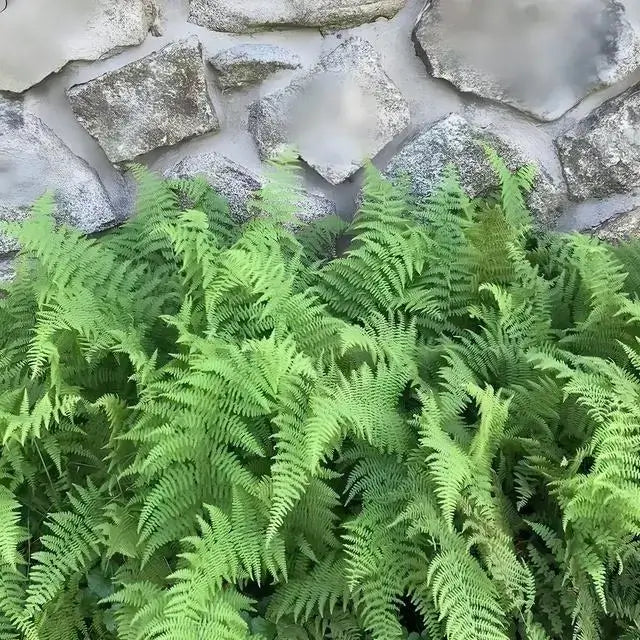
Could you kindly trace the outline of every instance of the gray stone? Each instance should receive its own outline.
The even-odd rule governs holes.
[[[52,73],[60,70],[71,60],[95,60],[115,54],[126,47],[140,44],[146,37],[154,21],[156,13],[154,0],[17,0],[10,4],[0,20],[0,90],[21,92],[36,84]]]
[[[73,154],[56,135],[37,118],[23,111],[19,101],[10,101],[0,97],[0,220],[12,221],[26,218],[34,201],[48,191],[53,192],[57,205],[56,217],[59,221],[70,224],[86,232],[94,232],[114,225],[115,215],[111,202],[96,173],[82,160]],[[18,245],[11,239],[0,234],[0,254],[15,250]]]
[[[239,221],[245,221],[250,217],[247,211],[247,203],[249,199],[263,184],[262,178],[248,169],[217,153],[205,153],[198,155],[188,156],[179,162],[164,175],[170,178],[188,178],[199,176],[204,177],[216,191],[227,200],[232,216]],[[297,217],[304,221],[309,221],[336,214],[336,204],[319,194],[302,191],[299,200]]]
[[[217,79],[220,86],[224,91],[236,89],[259,83],[271,74],[280,70],[291,70],[301,67],[300,58],[295,54],[278,46],[266,44],[244,44],[230,48],[219,53],[209,61],[217,73]]]
[[[320,194],[306,191],[302,191],[299,199],[297,203],[298,208],[295,215],[300,220],[304,222],[310,222],[321,219],[325,217],[337,214],[336,203]]]
[[[15,267],[13,258],[4,258],[0,257],[0,284],[11,281],[15,276]],[[0,292],[0,298],[2,295],[1,290]],[[0,8],[1,6],[1,0],[0,1]]]
[[[359,38],[350,38],[322,59],[316,68],[305,76],[253,103],[249,112],[249,128],[258,146],[262,158],[273,157],[286,146],[295,145],[302,159],[332,184],[339,184],[354,174],[364,163],[366,159],[372,158],[408,126],[410,117],[408,104],[396,86],[385,73],[379,56],[370,43]]]
[[[614,243],[627,241],[640,238],[640,208],[635,210],[620,214],[606,221],[591,231],[592,233],[601,239]]]
[[[168,45],[159,51],[86,83],[72,87],[67,93],[77,119],[97,140],[111,161],[116,163],[131,159],[157,148],[174,144],[200,134],[219,130],[219,121],[208,94],[201,48],[196,37]]]
[[[591,92],[614,84],[640,67],[640,35],[631,24],[620,0],[510,0],[504,3],[493,0],[429,0],[413,32],[416,49],[433,76],[447,80],[463,91],[508,104],[544,120],[554,120],[578,103]]]
[[[348,28],[369,22],[381,17],[392,18],[404,5],[407,0],[190,0],[190,10],[189,21],[212,30],[239,33],[249,33],[264,30],[294,27],[306,27],[328,29]]]
[[[557,143],[561,160],[571,196],[577,200],[583,200],[594,197],[601,198],[614,194],[623,193],[640,187],[640,84],[616,98],[606,102],[558,139]]]
[[[471,122],[458,115],[453,114],[421,131],[403,147],[390,161],[385,170],[385,174],[393,179],[404,177],[409,178],[415,196],[422,200],[431,194],[442,178],[444,169],[451,164],[457,167],[462,186],[471,197],[478,196],[497,184],[497,179],[478,142],[486,143],[495,150],[512,170],[532,162],[538,165],[539,172],[535,187],[529,199],[529,205],[540,226],[553,227],[566,198],[561,169],[552,152],[553,146],[552,140],[541,140],[545,135],[532,125],[513,127],[488,113],[483,121],[478,114],[475,121]]]
[[[19,95],[0,92],[0,133],[7,130],[16,129],[22,126],[24,122],[24,112],[23,101]]]
[[[261,184],[258,176],[253,174],[247,169],[218,153],[205,153],[185,157],[165,174],[168,178],[190,178],[198,176],[205,178],[210,185],[222,196],[227,200],[231,213],[236,220],[240,221],[248,218],[246,207],[247,201],[252,194],[260,188]]]

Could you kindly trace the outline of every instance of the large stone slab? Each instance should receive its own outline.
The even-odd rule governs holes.
[[[372,158],[408,126],[410,115],[408,104],[396,86],[385,73],[378,55],[370,43],[360,38],[350,38],[322,59],[316,68],[305,76],[253,103],[249,113],[249,129],[253,135],[262,158],[274,156],[286,145],[295,145],[303,159],[331,184],[339,184],[354,174],[368,158]]]
[[[164,174],[170,178],[191,178],[197,176],[205,178],[214,189],[227,200],[232,216],[239,221],[245,221],[250,217],[247,211],[247,203],[249,199],[263,184],[261,177],[235,162],[218,153],[205,153],[186,157]],[[336,214],[336,204],[321,195],[302,191],[300,195],[296,216],[303,221],[309,221]]]
[[[523,0],[500,2],[493,0],[429,0],[413,32],[416,49],[433,76],[447,80],[463,91],[508,104],[529,113],[542,120],[555,120],[595,90],[612,85],[640,67],[640,36],[627,19],[623,4],[618,0]]]
[[[111,161],[116,163],[131,159],[157,148],[175,144],[192,137],[219,129],[219,120],[209,97],[201,48],[198,39],[194,37],[173,43],[139,60],[83,84],[72,87],[67,93],[76,118],[99,143]]]
[[[48,191],[54,192],[57,207],[56,218],[60,221],[70,224],[86,232],[95,232],[115,224],[115,214],[110,200],[99,178],[86,162],[77,157],[53,132],[36,117],[24,112],[21,101],[8,99],[0,94],[0,220],[20,220],[26,218],[34,201]],[[0,234],[0,254],[16,250],[18,245],[11,239]]]
[[[307,27],[327,29],[334,29],[351,27],[375,20],[380,17],[391,18],[404,6],[406,0],[212,0],[190,0],[190,10],[189,21],[215,31],[239,33],[249,33],[263,30],[296,27]]]
[[[233,90],[259,83],[271,74],[281,70],[291,70],[301,67],[301,60],[295,53],[274,45],[266,44],[242,44],[223,51],[208,60],[215,70],[218,83],[223,91]]]
[[[504,123],[490,112],[476,115],[475,121],[470,121],[457,114],[453,114],[434,124],[426,127],[404,145],[390,161],[385,170],[386,175],[392,178],[408,177],[414,194],[419,200],[428,197],[441,181],[444,170],[450,163],[457,167],[462,185],[470,196],[475,197],[496,185],[497,179],[480,146],[480,142],[487,144],[497,151],[512,171],[531,162],[538,164],[539,174],[535,187],[530,197],[529,206],[541,226],[552,227],[566,198],[565,188],[560,167],[553,153],[553,141],[532,125],[522,125],[518,128],[511,123]]]
[[[616,98],[606,102],[558,139],[557,143],[570,194],[576,201],[595,197],[600,198],[640,188],[640,84]]]
[[[0,90],[22,92],[39,82],[52,73],[60,70],[71,60],[94,60],[114,54],[126,47],[140,44],[146,37],[154,21],[156,12],[153,0],[18,0],[10,3],[0,19]],[[5,3],[0,0],[0,9]]]

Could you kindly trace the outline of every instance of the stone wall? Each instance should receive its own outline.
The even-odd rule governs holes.
[[[349,217],[357,198],[363,161],[370,157],[391,176],[409,172],[417,194],[428,195],[448,162],[459,164],[466,188],[480,194],[493,179],[475,143],[481,139],[496,147],[512,166],[534,160],[541,172],[530,204],[541,226],[596,231],[607,238],[635,234],[640,227],[640,13],[639,0],[443,0],[417,0],[37,0],[0,0],[0,220],[24,217],[31,202],[49,188],[55,192],[60,217],[91,233],[114,225],[131,213],[132,187],[122,168],[133,159],[169,176],[204,175],[231,200],[232,211],[241,217],[248,193],[260,185],[261,163],[285,144],[296,144],[305,165],[306,191],[300,194],[300,216],[310,218],[336,211]],[[16,247],[0,236],[0,255],[9,256]],[[9,272],[5,259],[0,259],[0,277]]]

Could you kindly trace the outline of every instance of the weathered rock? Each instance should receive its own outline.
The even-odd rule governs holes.
[[[358,38],[351,38],[323,58],[315,69],[307,75],[253,103],[249,113],[249,129],[253,135],[263,158],[275,156],[284,146],[295,145],[303,159],[331,184],[339,184],[355,173],[367,158],[372,158],[409,124],[410,116],[409,107],[399,90],[385,73],[378,55],[369,42]]]
[[[245,221],[250,217],[247,211],[247,201],[263,184],[261,178],[246,168],[218,153],[207,153],[185,157],[165,174],[168,178],[188,178],[198,176],[204,177],[215,190],[228,201],[231,213],[236,220]],[[308,221],[328,216],[336,213],[336,204],[320,194],[301,192],[299,202],[299,209],[296,215],[302,220]]]
[[[413,32],[417,51],[435,77],[446,79],[463,91],[506,103],[544,120],[555,120],[593,91],[613,84],[640,67],[640,35],[632,26],[627,18],[623,4],[618,0],[510,0],[506,2],[491,0],[429,0]]]
[[[209,60],[210,63],[216,71],[219,85],[224,91],[236,89],[259,83],[271,74],[280,70],[295,69],[301,67],[300,58],[295,54],[278,46],[266,44],[243,44],[224,50]]]
[[[156,12],[153,0],[33,0],[12,2],[0,19],[0,90],[22,92],[39,82],[50,74],[58,71],[71,60],[94,60],[114,54],[126,47],[140,44],[146,37],[154,21]]]
[[[260,188],[261,184],[258,176],[251,173],[247,169],[218,153],[205,153],[186,157],[164,174],[170,178],[190,178],[198,176],[205,178],[214,189],[227,200],[231,212],[234,218],[238,220],[248,219],[246,208],[247,201],[252,194]]]
[[[170,44],[159,51],[86,83],[72,87],[67,93],[77,119],[100,144],[111,161],[115,163],[131,159],[156,148],[175,144],[194,136],[219,129],[219,121],[208,94],[201,48],[196,37]]]
[[[0,92],[0,133],[7,130],[13,129],[17,129],[23,125],[24,121],[24,114],[23,101],[20,96],[14,94],[4,93]]]
[[[404,5],[407,0],[233,0],[190,0],[190,12],[189,21],[212,30],[239,33],[249,33],[263,30],[293,27],[305,27],[329,29],[347,28],[369,22],[381,17],[392,18]]]
[[[2,283],[11,281],[15,276],[15,271],[14,260],[11,258],[4,258],[0,257],[0,284]],[[2,5],[2,0],[0,0],[0,9]],[[0,298],[2,294],[0,291]]]
[[[96,173],[82,160],[73,154],[53,132],[34,116],[23,112],[21,102],[3,99],[0,95],[0,220],[20,220],[26,218],[34,201],[48,191],[54,192],[57,205],[56,218],[87,232],[95,232],[114,224],[115,216],[111,202]],[[0,235],[0,254],[15,250],[18,245],[11,239]]]
[[[295,214],[297,218],[304,222],[309,222],[323,218],[328,216],[337,214],[336,203],[322,195],[313,192],[303,191],[300,195],[297,205],[298,209]]]
[[[603,240],[614,243],[640,238],[640,208],[635,210],[620,214],[611,218],[592,230],[592,233]]]
[[[579,201],[594,197],[602,198],[613,194],[622,193],[640,187],[640,84],[615,99],[606,102],[557,140],[561,160],[571,196]]]
[[[497,183],[497,179],[478,143],[483,142],[493,148],[513,170],[531,162],[538,164],[539,173],[535,187],[530,197],[529,206],[540,224],[547,227],[553,226],[566,195],[560,167],[552,153],[546,153],[544,149],[553,148],[551,140],[540,141],[540,137],[545,135],[532,125],[518,129],[508,129],[497,120],[493,122],[487,117],[488,124],[479,117],[477,122],[470,122],[457,114],[453,114],[422,130],[391,159],[385,170],[386,175],[392,178],[409,177],[415,197],[422,199],[431,194],[442,178],[444,169],[451,163],[457,167],[462,186],[471,197],[478,196]]]

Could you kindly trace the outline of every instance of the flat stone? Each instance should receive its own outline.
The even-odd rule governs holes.
[[[613,243],[622,242],[640,238],[640,208],[613,217],[592,230],[592,233],[601,239]]]
[[[351,27],[370,22],[382,17],[391,19],[404,5],[407,0],[190,0],[190,10],[189,21],[215,31],[238,33],[248,33],[265,30],[295,27],[304,27],[326,29],[338,29]]]
[[[127,47],[140,44],[146,37],[155,20],[156,10],[154,0],[18,0],[10,3],[0,19],[0,90],[23,92],[49,75],[62,69],[70,60],[95,60],[115,54]],[[5,4],[0,0],[0,8]]]
[[[472,122],[455,113],[434,124],[426,127],[403,146],[387,165],[384,174],[393,179],[408,177],[414,194],[419,200],[428,197],[440,183],[445,168],[451,164],[457,167],[461,183],[468,195],[475,198],[497,184],[497,178],[478,143],[483,142],[493,148],[502,158],[512,171],[531,162],[538,164],[539,174],[534,189],[529,198],[529,207],[541,226],[550,227],[554,225],[566,196],[560,167],[553,153],[553,143],[551,139],[541,139],[545,134],[532,125],[522,125],[518,129],[511,123],[503,123],[490,112]]]
[[[172,145],[192,137],[219,129],[219,119],[209,98],[200,43],[194,36],[186,40],[173,43],[143,58],[88,82],[71,88],[68,95],[74,113],[79,121],[99,143],[113,163],[129,160],[157,148]]]
[[[7,221],[21,220],[28,217],[32,203],[48,191],[53,191],[57,205],[56,219],[74,226],[87,233],[101,230],[115,224],[115,213],[108,195],[95,171],[84,161],[73,154],[69,148],[38,118],[24,112],[19,101],[7,100],[0,96],[0,220]],[[16,250],[18,246],[13,239],[0,235],[0,254]]]
[[[237,221],[242,222],[248,220],[247,203],[250,197],[261,188],[263,181],[259,175],[218,153],[206,153],[186,157],[164,174],[169,178],[189,178],[201,176],[228,202],[231,214]],[[319,194],[301,191],[298,207],[297,217],[305,222],[325,217],[336,213],[336,207],[335,203]]]
[[[225,91],[241,88],[262,82],[266,77],[280,70],[291,70],[301,67],[300,58],[294,53],[275,45],[263,44],[243,44],[224,50],[209,60],[217,75],[218,85]]]
[[[408,126],[410,118],[409,106],[397,87],[384,72],[379,56],[370,43],[360,38],[350,38],[322,59],[315,69],[305,76],[253,103],[249,111],[249,128],[257,144],[261,157],[273,157],[286,146],[292,145],[296,147],[302,159],[330,183],[336,185],[353,175],[367,159],[375,157],[382,149]]]
[[[577,200],[583,200],[595,197],[600,198],[627,192],[640,187],[640,84],[620,96],[603,104],[556,141],[571,197]]]
[[[511,0],[507,2],[492,0],[431,0],[420,17],[414,32],[417,53],[422,57],[432,75],[448,80],[460,90],[505,103],[546,121],[558,118],[592,92],[614,84],[640,67],[640,36],[628,19],[624,5],[618,0]]]

